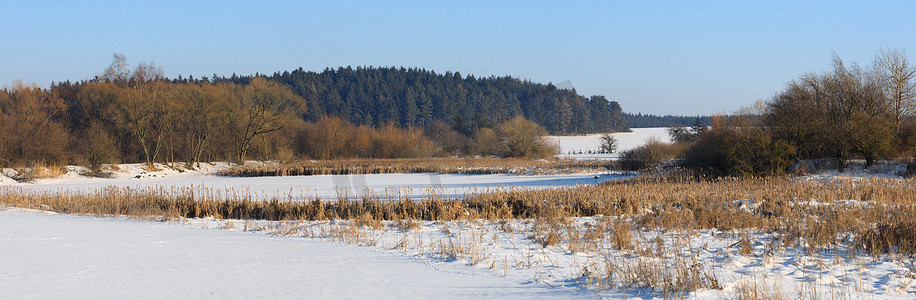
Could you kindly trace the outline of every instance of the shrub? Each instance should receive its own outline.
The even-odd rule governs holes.
[[[476,151],[473,146],[474,142],[470,137],[456,130],[451,126],[445,123],[437,120],[431,124],[426,133],[438,149],[441,155],[445,156],[458,155],[469,155]]]
[[[434,147],[431,141],[419,129],[413,128],[402,129],[390,124],[378,129],[366,126],[357,127],[347,121],[337,117],[324,117],[317,122],[304,125],[298,135],[296,143],[299,152],[315,159],[324,160],[359,157],[388,158],[408,158],[427,157],[431,155]]]
[[[916,156],[916,120],[902,123],[900,128],[897,133],[897,140],[899,152],[896,154],[900,157],[911,157]]]
[[[500,154],[500,139],[497,133],[493,129],[489,128],[480,128],[477,132],[475,136],[476,143],[477,149],[477,153],[484,155],[496,155]]]
[[[424,136],[421,130],[415,128],[401,129],[396,127],[392,124],[388,124],[377,131],[372,141],[372,156],[376,158],[410,158],[427,157],[432,153],[433,147],[432,142]]]
[[[338,117],[330,117],[326,116],[314,123],[310,123],[306,125],[300,134],[299,147],[301,152],[315,159],[327,160],[329,159],[352,156],[354,153],[352,146],[353,135],[355,134],[355,127],[348,122]]]
[[[670,159],[678,157],[684,150],[687,144],[679,143],[672,144],[662,142],[655,138],[650,138],[645,144],[636,148],[622,152],[620,162],[621,169],[633,171],[646,169],[656,164],[665,159]]]
[[[773,139],[766,130],[754,128],[716,128],[701,135],[696,142],[688,148],[684,154],[684,166],[698,171],[705,175],[712,177],[731,176],[764,176],[783,175],[788,168],[794,163],[796,151],[795,147],[782,140]]]
[[[559,152],[559,147],[549,142],[543,137],[547,135],[546,130],[541,126],[522,117],[516,117],[502,123],[498,126],[497,131],[500,137],[501,151],[501,155],[505,157],[545,158],[553,156]]]

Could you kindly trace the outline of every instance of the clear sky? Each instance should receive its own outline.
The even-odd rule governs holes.
[[[507,75],[544,83],[571,80],[579,94],[599,94],[620,102],[625,111],[661,114],[707,114],[730,111],[773,96],[791,80],[807,72],[828,71],[833,51],[849,62],[869,64],[880,47],[904,47],[912,61],[916,59],[916,1],[462,1],[146,1],[137,5],[126,1],[0,1],[0,87],[18,79],[46,86],[53,81],[90,79],[108,65],[114,52],[124,53],[132,66],[143,60],[161,65],[167,77],[188,76],[268,73],[299,68],[317,71],[336,66],[406,66],[481,76]]]

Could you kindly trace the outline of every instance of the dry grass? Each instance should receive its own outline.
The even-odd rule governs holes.
[[[614,167],[612,162],[553,159],[547,160],[536,160],[516,158],[422,158],[420,159],[358,159],[338,160],[302,161],[262,166],[238,166],[220,171],[218,175],[239,177],[272,176],[322,175],[349,175],[372,174],[407,173],[473,174],[522,174],[526,175],[543,174],[557,174],[604,170],[610,169]]]
[[[628,250],[633,248],[632,233],[631,235],[630,223],[626,222],[621,218],[617,218],[612,227],[611,232],[611,240],[616,250]]]
[[[836,249],[840,245],[848,245],[872,255],[916,254],[916,184],[915,180],[861,179],[812,181],[788,178],[766,179],[729,179],[710,181],[657,176],[615,181],[601,184],[539,191],[507,190],[452,199],[432,195],[420,200],[401,198],[384,200],[368,196],[359,200],[339,199],[335,201],[286,201],[278,199],[259,201],[246,194],[202,188],[159,188],[153,189],[105,188],[86,194],[29,192],[14,188],[0,188],[0,203],[11,206],[49,210],[62,213],[141,216],[160,216],[170,218],[208,217],[235,219],[286,220],[325,220],[332,219],[355,220],[358,225],[379,229],[382,221],[402,221],[408,229],[412,220],[430,221],[532,219],[541,224],[532,236],[546,247],[574,241],[573,249],[589,249],[597,230],[611,234],[616,249],[630,249],[633,230],[657,230],[661,232],[679,232],[700,229],[717,229],[728,232],[745,230],[777,233],[782,247],[800,247],[808,251]],[[595,224],[594,228],[576,229],[564,226],[570,217],[597,216],[628,216],[607,224]],[[740,242],[745,255],[753,255],[751,240]]]
[[[765,283],[754,281],[750,282],[737,283],[734,294],[734,299],[741,300],[780,300],[789,299],[783,292],[779,290],[778,286],[770,286]]]
[[[0,188],[0,204],[66,213],[167,218],[211,217],[240,220],[226,221],[225,227],[250,231],[267,230],[275,233],[327,238],[342,242],[364,245],[379,245],[381,228],[395,228],[404,236],[395,244],[385,244],[387,248],[428,253],[446,260],[461,260],[471,264],[488,263],[494,269],[498,260],[503,260],[503,268],[542,268],[544,262],[531,262],[531,257],[554,251],[589,254],[601,260],[584,263],[581,276],[594,288],[649,289],[667,298],[675,298],[700,289],[722,289],[715,266],[693,254],[697,246],[690,240],[700,229],[717,229],[729,236],[732,253],[753,257],[793,247],[803,254],[832,252],[837,259],[857,254],[897,258],[913,257],[916,253],[916,182],[910,179],[845,179],[809,180],[794,178],[699,180],[687,177],[650,176],[591,185],[549,190],[506,190],[451,199],[431,194],[420,200],[401,198],[384,200],[368,196],[357,200],[341,198],[334,201],[286,201],[278,199],[259,201],[247,194],[203,188],[157,188],[153,189],[105,188],[86,194],[31,192],[12,187]],[[499,237],[513,234],[527,239],[537,247],[515,247],[518,252],[510,263],[508,257],[492,260],[485,244],[496,242]],[[734,286],[734,297],[741,299],[785,299],[785,294],[774,286],[756,282]],[[424,221],[435,221],[444,238],[424,240],[418,233]],[[316,229],[293,225],[303,220],[330,220]],[[279,220],[272,229],[252,220]],[[492,223],[492,229],[473,229],[471,224]],[[754,239],[761,232],[767,233],[764,238]],[[589,217],[587,222],[575,217]]]
[[[652,257],[639,257],[635,259],[629,259],[621,257],[609,257],[605,259],[607,274],[600,282],[607,287],[612,287],[634,289],[651,289],[661,294],[666,298],[673,298],[685,295],[685,293],[703,289],[722,289],[715,274],[706,270],[705,265],[694,259],[677,256],[670,260]]]
[[[6,172],[10,178],[18,182],[32,182],[38,179],[49,178],[55,178],[67,173],[66,167],[56,166],[40,166],[38,167],[20,168],[10,169]]]

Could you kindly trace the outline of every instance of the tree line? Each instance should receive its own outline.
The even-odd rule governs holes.
[[[16,82],[0,91],[0,166],[99,165],[107,163],[153,162],[196,162],[222,160],[271,159],[369,157],[423,157],[433,155],[483,155],[545,157],[556,151],[540,139],[549,126],[561,132],[587,130],[616,130],[621,126],[619,105],[599,97],[585,98],[564,90],[505,77],[479,80],[450,73],[442,75],[421,70],[360,68],[317,73],[300,71],[263,76],[167,79],[156,64],[142,62],[130,69],[123,55],[115,54],[111,64],[101,74],[90,80],[55,83],[48,89]],[[581,106],[574,117],[560,123],[548,116],[557,105],[565,107]],[[604,120],[596,124],[587,124],[579,116],[589,120]],[[419,104],[414,111],[409,103]],[[493,106],[505,106],[494,111]],[[530,114],[532,121],[523,118]]]
[[[849,159],[864,159],[867,167],[873,165],[877,160],[894,158],[913,159],[916,154],[916,64],[909,62],[902,49],[881,49],[869,67],[846,63],[834,53],[832,70],[818,73],[808,73],[791,82],[771,99],[732,115],[714,116],[709,130],[680,130],[671,132],[674,139],[689,145],[681,155],[684,165],[711,176],[740,175],[754,176],[779,175],[789,170],[801,159],[830,159],[842,170]]]
[[[492,128],[488,127],[478,128],[469,136],[461,133],[439,121],[435,129],[424,131],[414,127],[402,130],[390,123],[379,128],[363,125],[356,125],[337,116],[325,116],[315,122],[309,122],[300,130],[295,144],[300,146],[297,152],[312,158],[325,160],[357,157],[380,158],[410,158],[436,156],[473,155],[506,157],[547,158],[556,154],[559,150],[557,146],[549,143],[542,137],[548,134],[544,127],[520,116],[501,122]]]
[[[69,83],[56,84],[49,90],[18,83],[0,93],[0,160],[3,166],[80,164],[87,163],[94,166],[112,162],[199,162],[206,153],[208,159],[217,158],[242,161],[253,152],[258,156],[274,155],[278,150],[282,134],[272,134],[288,128],[305,108],[305,101],[283,85],[258,78],[244,85],[226,84],[176,84],[164,80],[159,69],[151,65],[141,64],[132,72],[126,71],[122,58],[116,57],[115,61],[98,80],[73,84]]]
[[[692,126],[698,123],[708,126],[711,124],[711,116],[695,116],[665,115],[661,116],[657,115],[637,113],[635,114],[629,113],[622,113],[622,117],[627,127],[632,128],[670,127],[683,127]]]
[[[619,103],[607,99],[603,96],[584,97],[571,90],[559,89],[552,84],[540,84],[507,76],[479,78],[472,75],[463,76],[458,72],[437,73],[429,70],[414,68],[341,67],[336,69],[326,69],[321,72],[306,71],[301,68],[267,76],[268,80],[282,83],[303,98],[308,99],[308,109],[304,116],[306,121],[316,121],[325,116],[336,116],[355,124],[379,127],[390,123],[402,128],[415,127],[426,129],[431,128],[435,122],[457,123],[468,128],[461,131],[471,131],[475,128],[491,127],[517,116],[522,116],[541,125],[551,134],[576,134],[624,131],[626,126]],[[243,84],[258,76],[233,76],[227,77],[214,75],[209,81]],[[192,79],[175,79],[179,81],[196,81]]]

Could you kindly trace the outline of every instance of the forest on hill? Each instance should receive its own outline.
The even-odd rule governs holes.
[[[578,134],[623,131],[627,129],[619,103],[607,100],[604,96],[585,97],[570,89],[559,89],[552,84],[540,84],[507,76],[478,78],[472,75],[464,76],[458,72],[437,73],[429,70],[414,68],[341,67],[317,72],[298,69],[266,76],[268,80],[281,82],[307,101],[308,109],[303,118],[308,121],[316,121],[325,116],[336,116],[355,124],[377,127],[390,123],[402,128],[413,127],[429,129],[436,120],[457,125],[460,132],[470,132],[477,128],[490,127],[517,116],[522,116],[543,126],[550,134]],[[238,76],[224,77],[215,75],[209,80],[215,83],[246,84],[253,76]],[[187,82],[196,80],[178,78],[175,82]]]
[[[48,88],[17,82],[0,90],[0,167],[75,164],[98,166],[105,163],[154,162],[192,162],[222,160],[243,161],[247,158],[266,159],[373,157],[425,157],[438,155],[550,156],[554,149],[539,143],[537,137],[548,134],[572,134],[626,130],[620,105],[601,96],[583,97],[574,91],[508,77],[477,78],[449,72],[442,74],[420,69],[390,68],[340,68],[317,73],[302,70],[265,75],[166,79],[161,68],[151,63],[140,63],[130,69],[123,55],[115,54],[112,63],[98,76],[90,80],[54,83]]]

